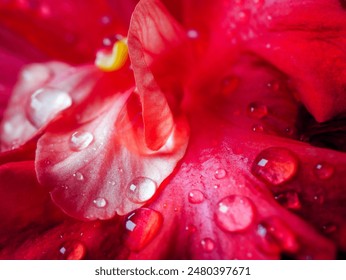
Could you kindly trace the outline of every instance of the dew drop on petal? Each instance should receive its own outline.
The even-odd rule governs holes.
[[[157,189],[157,185],[156,182],[149,178],[145,177],[139,177],[131,181],[126,191],[127,198],[131,201],[138,204],[143,203],[151,199],[154,195]]]
[[[252,131],[255,132],[260,133],[264,132],[264,127],[260,124],[256,124],[252,126]]]
[[[337,226],[333,223],[328,223],[324,225],[323,224],[322,229],[325,234],[330,234],[334,233],[337,229]]]
[[[162,215],[158,212],[154,210],[146,208],[141,208],[128,215],[125,224],[125,230],[126,228],[124,239],[126,245],[130,250],[135,251],[139,251],[142,249],[152,241],[160,231],[162,225],[163,219]]]
[[[253,222],[255,214],[254,211],[254,206],[251,200],[245,196],[233,195],[225,198],[219,201],[215,215],[215,220],[218,226],[222,229],[229,232],[235,232],[244,230],[248,228]]]
[[[86,248],[84,244],[78,241],[67,241],[60,247],[59,251],[62,256],[63,256],[63,259],[70,260],[80,260],[84,258],[86,254]]]
[[[253,118],[260,119],[266,116],[267,116],[268,112],[267,106],[257,102],[253,102],[249,104],[247,108],[247,112],[248,116]]]
[[[32,95],[27,106],[27,115],[28,119],[36,128],[40,128],[49,121],[55,118],[58,113],[71,106],[72,104],[72,100],[69,94],[62,90],[55,88],[47,87],[36,90]]]
[[[212,252],[214,250],[215,246],[215,242],[210,238],[203,238],[205,239],[201,240],[201,245],[202,247],[205,252]]]
[[[198,31],[194,30],[195,29],[191,29],[187,31],[187,37],[191,39],[196,39],[200,36],[199,35]]]
[[[216,170],[214,176],[215,178],[219,180],[225,178],[227,174],[226,170],[222,168],[220,168]]]
[[[197,229],[196,228],[194,225],[190,224],[186,226],[185,229],[189,234],[191,234],[195,233]]]
[[[78,172],[77,172],[73,174],[73,178],[74,176],[76,180],[79,181],[83,181],[84,179],[84,175],[82,173]]]
[[[104,208],[107,204],[107,202],[105,198],[100,197],[95,199],[94,198],[93,203],[94,205],[99,208]]]
[[[188,195],[188,201],[193,204],[198,204],[203,202],[205,198],[203,192],[199,191],[201,190],[193,189],[195,190],[191,190]]]
[[[272,147],[261,151],[254,161],[251,171],[253,175],[265,182],[272,185],[279,185],[285,183],[291,179],[296,175],[298,167],[298,161],[294,153],[289,150],[285,148],[276,147]]]
[[[71,149],[71,150],[78,151],[85,149],[91,144],[94,138],[93,134],[89,132],[88,132],[79,131],[75,132],[71,135],[69,145]]]
[[[334,168],[331,164],[324,162],[316,164],[315,169],[314,167],[314,172],[317,178],[322,179],[320,180],[325,180],[331,178],[334,173]]]
[[[258,242],[259,248],[263,251],[267,253],[271,253],[276,254],[282,250],[286,252],[294,252],[298,250],[298,244],[294,233],[283,221],[278,218],[271,218],[261,222],[257,227],[257,235],[259,239]]]
[[[275,198],[280,204],[289,209],[296,210],[300,209],[301,207],[301,205],[299,197],[296,191],[288,191],[287,192],[281,193],[275,196]]]

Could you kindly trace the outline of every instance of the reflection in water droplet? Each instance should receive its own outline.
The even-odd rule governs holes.
[[[75,132],[71,135],[70,142],[69,144],[71,149],[75,151],[79,151],[87,148],[92,142],[94,138],[93,134],[89,132],[86,132],[79,131]]]
[[[210,238],[206,238],[202,240],[201,241],[201,245],[204,251],[207,252],[212,252],[214,250],[215,246],[215,242]]]
[[[60,247],[59,251],[62,256],[63,254],[63,259],[70,260],[80,260],[84,258],[86,253],[86,248],[84,244],[78,241],[67,241]]]
[[[289,150],[285,148],[276,147],[272,147],[261,151],[254,161],[251,171],[253,175],[267,183],[273,185],[279,185],[284,183],[292,179],[297,172],[298,166],[298,161],[294,153]]]
[[[105,198],[102,198],[101,197],[94,199],[93,202],[94,205],[99,208],[104,208],[107,204],[107,202]]]
[[[73,178],[74,176],[76,180],[79,181],[83,181],[84,179],[84,175],[82,173],[78,172],[77,172],[73,174]]]
[[[50,87],[45,87],[47,88],[42,88],[34,92],[31,97],[27,106],[27,115],[28,119],[36,128],[40,128],[48,122],[55,118],[58,113],[71,106],[72,104],[72,99],[68,93],[59,89],[54,88]]]
[[[157,185],[152,179],[144,177],[139,177],[133,180],[132,180],[127,189],[126,194],[128,199],[133,202],[138,204],[143,203],[151,199],[155,193],[157,189]]]
[[[216,170],[214,176],[216,179],[221,179],[225,178],[227,174],[225,169],[221,168],[220,168]]]
[[[314,171],[315,175],[320,179],[324,180],[328,179],[332,177],[334,173],[334,168],[331,164],[324,162],[320,162],[322,163],[319,163],[315,166]]]
[[[260,223],[257,228],[257,234],[259,239],[258,244],[261,250],[267,253],[276,254],[282,250],[286,252],[292,252],[292,253],[297,251],[299,246],[296,239],[295,235],[291,229],[281,220],[278,218],[270,218]]]
[[[247,112],[248,116],[253,118],[260,119],[266,116],[267,116],[268,112],[267,106],[264,105],[260,103],[256,102],[253,102],[248,105]]]
[[[126,232],[124,237],[125,243],[128,248],[133,251],[139,251],[151,242],[156,236],[161,228],[163,220],[162,215],[158,212],[151,209],[145,208],[140,208],[129,215],[125,223]]]
[[[299,197],[296,191],[287,191],[287,192],[281,193],[276,196],[275,197],[275,198],[280,204],[289,209],[296,210],[300,209],[301,207],[301,205]]]
[[[254,206],[251,200],[244,196],[233,195],[227,197],[223,199],[218,203],[218,207],[215,214],[216,224],[222,229],[226,231],[233,232],[241,231],[247,229],[252,223],[254,219]]]
[[[199,190],[195,189],[195,190],[190,191],[188,195],[188,199],[190,203],[194,204],[198,204],[203,202],[205,198],[203,193]]]

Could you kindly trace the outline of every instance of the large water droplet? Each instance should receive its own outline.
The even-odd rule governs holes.
[[[301,207],[301,205],[299,197],[296,191],[288,191],[287,192],[281,193],[275,196],[275,198],[280,204],[289,209],[296,210],[300,209]]]
[[[267,253],[277,254],[282,250],[286,252],[294,252],[298,250],[298,244],[295,236],[291,229],[281,220],[278,218],[271,218],[260,223],[257,228],[257,234],[259,238],[259,245],[261,250]]]
[[[220,168],[216,170],[214,176],[215,178],[219,180],[225,178],[227,174],[226,170],[222,168]]]
[[[78,172],[77,172],[73,174],[73,178],[74,176],[76,180],[79,181],[83,181],[84,179],[84,175],[82,173]]]
[[[188,199],[190,203],[194,204],[198,204],[203,202],[205,198],[203,193],[199,190],[195,189],[196,190],[191,190],[188,195]]]
[[[74,132],[71,136],[69,144],[70,148],[75,151],[79,151],[87,148],[92,142],[94,138],[93,134],[89,132],[77,131],[78,132]]]
[[[72,99],[68,93],[59,89],[54,88],[50,87],[46,87],[38,90],[33,93],[29,101],[27,108],[27,115],[28,119],[36,128],[40,128],[49,121],[55,118],[58,113],[71,106],[72,104]]]
[[[267,116],[268,112],[267,106],[257,102],[253,102],[248,105],[247,112],[248,116],[252,117],[253,118],[260,119],[266,116]]]
[[[128,199],[135,203],[141,204],[151,199],[155,193],[157,189],[157,184],[152,179],[145,177],[139,177],[130,182],[126,192]]]
[[[151,242],[156,236],[161,228],[163,220],[162,215],[158,212],[151,209],[145,208],[140,208],[129,215],[126,220],[125,224],[126,232],[124,237],[125,243],[128,248],[133,251],[139,251]]]
[[[320,179],[325,180],[331,178],[334,173],[334,168],[331,164],[324,162],[320,162],[322,163],[319,163],[315,166],[314,171],[315,175]]]
[[[279,185],[288,181],[294,177],[297,172],[298,166],[298,161],[294,153],[289,150],[285,148],[276,147],[272,147],[261,151],[254,161],[251,171],[253,175],[267,183],[273,185]]]
[[[244,196],[233,195],[225,198],[221,200],[218,204],[217,209],[215,215],[216,222],[218,226],[222,229],[226,231],[233,232],[241,231],[247,229],[252,223],[254,219],[254,207],[252,201],[248,198]]]
[[[99,208],[104,208],[107,204],[107,202],[105,198],[100,197],[95,199],[94,198],[93,203],[94,205]]]
[[[80,260],[84,258],[86,253],[86,248],[84,244],[78,241],[67,241],[61,246],[59,250],[60,254],[62,254],[64,259],[69,260]]]
[[[203,238],[205,239],[201,240],[201,245],[202,247],[205,252],[212,252],[214,250],[215,246],[215,242],[210,238]]]

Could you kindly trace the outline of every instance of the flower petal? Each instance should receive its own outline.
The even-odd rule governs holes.
[[[52,224],[61,220],[62,214],[51,202],[48,192],[39,185],[36,178],[33,161],[25,161],[27,162],[8,163],[0,166],[0,216],[1,214],[0,225],[1,229],[0,238],[1,248],[9,240],[20,231],[24,231],[32,227],[48,227]]]
[[[167,64],[161,65],[160,69],[154,69],[155,63],[159,60],[161,56],[166,54],[167,48],[170,49],[180,42],[181,31],[178,25],[168,13],[159,1],[145,1],[140,2],[133,13],[128,38],[129,52],[142,105],[145,140],[149,149],[156,150],[160,149],[170,136],[175,125],[174,118],[174,112],[177,108],[174,105],[175,100],[169,104],[169,99],[163,89],[163,87],[170,89],[175,88],[171,81],[167,80],[167,73],[172,77],[172,72],[177,73],[182,69],[177,69],[178,65],[171,64],[168,68]],[[166,81],[162,81],[162,77],[166,77]],[[178,99],[178,97],[173,95],[173,98]],[[156,112],[160,112],[159,116]]]
[[[79,0],[72,2],[47,1],[43,0],[35,1],[25,1],[13,1],[1,3],[0,19],[11,30],[15,32],[29,41],[39,49],[56,60],[62,60],[71,63],[79,63],[92,62],[97,49],[101,47],[104,39],[106,44],[117,34],[126,35],[131,12],[138,0],[115,1],[117,2],[104,0],[97,1],[95,0],[86,2]]]
[[[131,127],[122,127],[115,124],[132,91],[128,90],[127,92],[119,93],[107,100],[102,106],[94,108],[94,113],[98,114],[96,118],[83,124],[78,124],[64,119],[64,126],[59,123],[49,129],[39,140],[36,157],[36,167],[40,183],[50,188],[53,201],[64,211],[70,215],[80,219],[108,219],[117,214],[123,215],[140,207],[153,197],[163,180],[169,176],[184,153],[186,146],[186,136],[185,131],[181,131],[177,128],[164,146],[156,152],[141,154],[127,146],[126,142],[122,138],[128,139],[126,134],[131,133]],[[81,117],[88,114],[86,111],[81,112]]]
[[[44,64],[28,64],[22,71],[18,82],[15,87],[7,108],[4,114],[3,121],[1,125],[1,150],[7,150],[17,148],[33,137],[49,123],[61,114],[61,112],[82,102],[88,95],[91,89],[98,80],[101,74],[92,66],[87,66],[76,68],[71,67],[63,63],[57,62],[49,62]]]

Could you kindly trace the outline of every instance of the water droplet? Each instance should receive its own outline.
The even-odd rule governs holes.
[[[190,224],[186,226],[185,229],[188,233],[192,234],[196,232],[196,230],[197,230],[195,226],[191,224]]]
[[[201,240],[201,245],[202,247],[205,252],[212,252],[214,250],[215,246],[215,242],[210,238],[203,238],[205,239]]]
[[[220,180],[221,179],[225,178],[227,174],[226,170],[222,168],[220,168],[216,170],[214,175],[216,179]]]
[[[267,85],[267,87],[271,89],[276,92],[277,91],[280,89],[280,83],[277,81],[271,81],[273,82],[268,82]]]
[[[287,191],[287,192],[281,193],[276,196],[275,197],[275,198],[280,204],[289,209],[296,210],[300,209],[301,207],[301,205],[299,197],[296,191]]]
[[[133,251],[139,251],[151,242],[156,236],[161,228],[163,220],[162,215],[158,212],[151,209],[145,208],[140,208],[129,215],[126,220],[125,224],[126,232],[124,237],[126,246]]]
[[[282,250],[286,252],[294,252],[298,250],[298,244],[295,236],[293,232],[283,221],[278,218],[274,217],[260,223],[257,228],[257,234],[259,238],[259,245],[262,251],[268,253],[272,253],[277,254]]]
[[[72,99],[68,93],[59,89],[54,88],[50,87],[46,87],[35,91],[32,95],[29,101],[27,108],[27,116],[29,121],[37,128],[41,128],[42,126],[56,117],[58,113],[71,106],[72,104]]]
[[[105,198],[102,198],[101,197],[94,199],[93,202],[94,205],[99,208],[104,208],[107,204],[107,202]]]
[[[218,203],[218,207],[215,216],[217,225],[222,229],[226,231],[233,232],[241,231],[247,229],[252,223],[254,219],[254,207],[252,201],[248,198],[244,196],[233,195],[227,197],[223,199]]]
[[[337,226],[335,224],[331,223],[328,223],[324,225],[323,224],[322,229],[325,234],[330,234],[334,233],[337,229]]]
[[[195,190],[190,191],[188,195],[188,199],[190,203],[194,204],[198,204],[203,202],[205,198],[203,193],[199,190],[195,189]]]
[[[239,78],[238,78],[234,76],[226,76],[221,82],[220,91],[221,95],[225,96],[226,97],[230,95],[232,93],[238,88],[239,84]]]
[[[100,21],[102,25],[108,25],[110,24],[112,20],[111,16],[105,15],[106,16],[102,16],[100,20]]]
[[[296,175],[298,167],[298,161],[294,153],[289,150],[285,148],[276,147],[272,147],[261,151],[254,161],[251,171],[253,175],[267,183],[273,185],[279,185],[285,183],[291,179]]]
[[[86,248],[84,244],[78,241],[67,241],[60,247],[59,251],[62,256],[63,254],[63,259],[70,260],[80,260],[84,258],[86,253]]]
[[[315,175],[320,179],[325,180],[331,178],[334,173],[334,168],[331,164],[324,162],[320,162],[322,163],[319,163],[315,166],[314,171]]]
[[[264,127],[260,124],[256,124],[252,126],[252,131],[255,132],[260,133],[264,132]]]
[[[252,117],[253,118],[260,119],[268,115],[268,110],[267,106],[257,102],[253,102],[248,105],[247,112],[248,116]]]
[[[83,181],[84,179],[84,175],[82,173],[78,172],[77,172],[73,174],[73,177],[75,177],[77,181]]]
[[[313,200],[318,203],[321,204],[323,204],[325,200],[325,197],[321,194],[316,194],[315,196],[314,194]]]
[[[138,204],[143,203],[151,199],[155,193],[157,189],[157,185],[152,179],[145,177],[139,177],[131,181],[131,182],[128,187],[126,192],[127,198],[133,202]]]
[[[187,31],[187,37],[191,39],[197,39],[199,37],[199,33],[195,30],[193,29],[191,29]]]
[[[75,132],[71,135],[70,142],[69,144],[71,149],[75,151],[79,151],[87,148],[92,142],[94,138],[93,134],[89,132],[86,132],[79,131]]]

